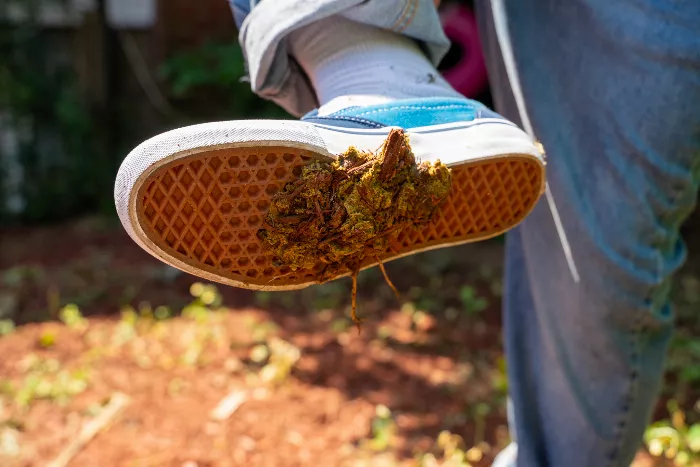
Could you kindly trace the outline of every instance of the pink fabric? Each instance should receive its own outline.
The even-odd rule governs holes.
[[[467,97],[475,97],[486,88],[488,81],[487,71],[478,34],[476,21],[473,12],[467,7],[455,5],[445,8],[440,14],[445,33],[451,41],[459,45],[463,51],[462,59],[453,67],[442,71],[444,78],[460,93]]]

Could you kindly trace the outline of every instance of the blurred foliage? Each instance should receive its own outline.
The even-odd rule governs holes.
[[[690,411],[683,410],[674,399],[667,403],[670,419],[665,419],[651,425],[645,432],[644,440],[650,453],[655,456],[664,457],[673,461],[677,467],[700,467],[700,423],[689,424],[688,417],[693,413],[696,419],[700,411],[700,399],[695,403],[694,410]]]
[[[384,451],[390,447],[394,438],[397,428],[390,409],[384,405],[381,404],[375,407],[375,416],[372,420],[371,425],[371,437],[368,441],[368,447],[375,451]]]
[[[248,118],[290,118],[289,114],[271,102],[262,99],[252,93],[249,83],[244,79],[246,74],[244,57],[240,46],[236,40],[226,42],[207,42],[196,48],[179,52],[168,59],[160,68],[160,76],[167,81],[171,96],[177,99],[197,99],[205,101],[209,91],[213,97],[212,105],[206,108],[212,119],[219,113],[223,113],[227,119]]]
[[[135,306],[125,306],[117,323],[105,326],[98,321],[84,317],[80,307],[70,301],[61,300],[54,315],[61,322],[44,325],[36,336],[35,352],[17,364],[18,374],[10,378],[0,378],[0,404],[5,403],[17,421],[22,421],[35,402],[42,400],[64,405],[83,392],[91,390],[98,367],[111,358],[128,359],[141,369],[161,371],[210,367],[217,360],[213,357],[241,348],[243,356],[228,356],[224,365],[227,373],[242,378],[246,387],[270,390],[287,387],[303,372],[298,366],[305,349],[281,338],[280,327],[267,317],[247,319],[232,327],[225,324],[230,313],[218,288],[212,284],[196,282],[189,286],[191,298],[183,307],[152,306],[143,300]],[[412,450],[416,465],[423,467],[469,467],[484,464],[508,442],[507,438],[493,440],[488,424],[503,420],[507,381],[505,363],[500,352],[473,350],[455,358],[460,361],[440,385],[448,398],[462,393],[464,407],[442,420],[440,433],[433,444]],[[414,302],[396,303],[389,289],[382,298],[375,292],[367,308],[394,308],[393,317],[376,330],[376,337],[366,347],[397,348],[399,337],[409,344],[412,351],[436,351],[451,337],[439,323],[452,327],[456,319],[463,319],[463,327],[478,335],[496,301],[487,283],[498,279],[497,271],[486,269],[457,274],[453,284],[448,264],[437,267],[441,261],[437,260],[421,266],[421,273],[430,277],[441,269],[443,280],[425,286],[414,298],[443,296],[438,306],[454,306],[458,317],[420,310]],[[668,459],[676,466],[700,467],[700,406],[697,402],[697,334],[698,324],[697,307],[700,302],[700,283],[694,275],[679,275],[674,295],[679,320],[682,324],[669,357],[670,383],[666,385],[669,416],[646,429],[645,446],[654,455]],[[254,300],[266,307],[283,307],[290,315],[301,308],[306,319],[334,328],[339,344],[346,345],[353,328],[347,329],[348,319],[342,317],[348,298],[347,283],[336,282],[287,294],[257,293]],[[374,459],[384,456],[397,456],[402,437],[398,422],[403,410],[378,404],[366,432],[354,449]],[[19,266],[0,273],[3,284],[16,287],[28,279],[54,275],[49,271]],[[88,347],[71,364],[44,357],[42,353],[59,354],[68,341],[81,341]],[[185,378],[173,378],[167,388],[169,394],[181,394],[189,384]],[[14,334],[12,320],[0,321],[0,334]],[[243,341],[228,333],[242,326]],[[366,270],[366,282],[377,281],[380,277]],[[92,268],[105,268],[105,263],[93,257]],[[423,340],[426,335],[440,336],[439,341]],[[452,338],[465,339],[462,332]],[[289,304],[279,299],[290,296]]]
[[[671,357],[668,363],[669,371],[677,374],[680,384],[678,389],[685,390],[687,386],[700,387],[700,340],[697,333],[700,329],[700,287],[700,278],[689,274],[682,274],[675,280],[673,298],[677,319],[678,326],[671,345]],[[673,396],[679,397],[679,393]]]
[[[65,369],[57,359],[47,359],[33,353],[28,355],[18,363],[25,377],[20,381],[0,380],[0,394],[7,396],[12,400],[16,407],[26,411],[35,400],[47,399],[64,406],[72,397],[83,392],[88,387],[89,371],[85,368],[79,368],[72,370]]]
[[[488,306],[488,301],[483,297],[478,296],[473,287],[469,286],[463,286],[460,290],[460,298],[464,309],[467,314],[472,315],[477,314],[485,310]]]
[[[44,2],[36,0],[10,1],[0,2],[0,88],[0,135],[6,139],[5,144],[0,144],[0,224],[12,221],[43,221],[54,220],[78,213],[98,210],[105,202],[105,188],[111,186],[115,163],[115,159],[99,152],[100,132],[96,131],[89,109],[78,88],[77,74],[71,61],[71,54],[61,48],[61,42],[40,27],[36,20],[37,7]],[[21,9],[27,14],[10,23],[8,17],[10,8]],[[9,144],[10,139],[16,140],[16,144]]]
[[[137,144],[141,134],[158,132],[162,127],[172,127],[212,120],[243,118],[290,118],[279,107],[254,95],[248,83],[241,81],[245,74],[243,54],[237,41],[222,43],[209,42],[195,49],[178,52],[160,66],[160,75],[168,95],[179,110],[157,122],[133,122],[133,111],[142,103],[125,101],[115,88],[107,91],[112,104],[104,106],[88,102],[86,90],[81,88],[73,49],[80,44],[64,34],[42,28],[37,19],[38,6],[47,2],[60,3],[64,0],[4,0],[0,5],[0,145],[0,224],[55,221],[90,212],[114,213],[112,195],[115,172],[126,151]],[[107,77],[114,81],[124,80],[123,73],[131,73],[127,67],[118,66],[118,75]],[[26,13],[19,19],[8,20],[10,8]],[[121,56],[111,54],[108,59],[121,64]]]
[[[437,455],[432,453],[428,453],[422,456],[420,460],[420,467],[472,467],[473,463],[481,461],[485,453],[490,452],[490,446],[484,442],[477,443],[471,447],[467,447],[467,445],[461,436],[445,430],[438,435],[435,444]]]
[[[59,318],[64,324],[70,328],[78,330],[85,330],[88,325],[87,320],[83,317],[81,312],[79,308],[74,304],[68,304],[59,311]]]

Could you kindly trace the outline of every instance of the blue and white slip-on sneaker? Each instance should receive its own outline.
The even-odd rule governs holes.
[[[166,132],[143,142],[128,155],[120,167],[115,184],[115,202],[122,224],[134,241],[151,254],[173,267],[206,279],[234,286],[260,290],[286,290],[303,288],[318,282],[323,265],[307,270],[290,271],[287,267],[276,266],[273,257],[264,253],[256,233],[261,227],[273,195],[298,176],[303,165],[313,160],[331,160],[352,146],[362,150],[374,151],[382,145],[391,130],[398,127],[405,130],[417,161],[441,161],[452,169],[452,191],[431,223],[420,229],[408,228],[397,234],[395,248],[378,258],[383,262],[422,251],[488,239],[511,229],[529,214],[545,188],[545,155],[524,131],[478,102],[465,99],[426,98],[394,101],[380,105],[351,107],[326,115],[311,112],[300,121],[270,120],[241,120],[194,125]],[[368,259],[362,268],[377,265],[376,259]]]

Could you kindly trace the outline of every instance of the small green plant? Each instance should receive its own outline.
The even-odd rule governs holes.
[[[673,461],[678,467],[700,467],[700,423],[688,424],[686,420],[686,415],[674,399],[668,402],[668,409],[670,416],[670,420],[663,420],[654,424],[647,428],[644,438],[647,448],[652,455],[666,458]],[[700,408],[700,399],[694,407],[697,412]]]
[[[190,366],[191,367],[196,366],[200,363],[200,359],[203,351],[203,345],[201,341],[193,341],[188,344],[184,352],[180,358],[180,363],[186,366]]]
[[[396,432],[396,424],[389,408],[381,404],[376,406],[375,411],[375,415],[371,423],[371,430],[372,436],[369,442],[369,447],[375,451],[384,451],[390,447]]]
[[[137,334],[136,327],[139,317],[135,310],[131,307],[126,307],[121,310],[121,317],[114,331],[111,344],[115,347],[119,347],[134,339]]]
[[[15,325],[13,321],[11,320],[0,320],[0,336],[5,336],[11,334],[15,329]]]
[[[266,307],[270,305],[273,299],[272,292],[262,291],[256,291],[255,294],[255,301],[258,306],[262,307]]]
[[[163,306],[158,306],[154,311],[154,317],[158,320],[164,320],[168,319],[172,317],[172,312],[169,307]]]
[[[264,321],[262,322],[255,322],[251,324],[251,337],[254,342],[265,342],[269,340],[271,336],[275,335],[279,332],[279,328],[274,322],[270,321]]]
[[[47,329],[42,331],[38,338],[37,342],[40,347],[46,349],[53,347],[56,343],[57,339],[56,333],[51,329]]]
[[[191,319],[201,324],[206,323],[209,319],[212,311],[214,311],[222,305],[222,298],[217,289],[214,285],[196,282],[191,285],[190,292],[195,299],[182,310],[182,316],[186,318]]]
[[[423,455],[420,460],[420,467],[472,467],[472,464],[467,461],[467,451],[464,447],[464,441],[460,436],[445,430],[438,435],[436,442],[436,447],[438,451],[438,456],[431,453]]]
[[[54,359],[44,359],[34,355],[30,355],[22,363],[26,374],[21,382],[17,383],[6,380],[0,387],[2,392],[11,398],[19,409],[27,409],[36,399],[47,399],[64,406],[73,396],[81,393],[87,388],[89,380],[89,374],[86,370],[81,368],[70,371],[62,368],[60,362]]]
[[[294,366],[300,358],[301,354],[300,349],[288,342],[278,338],[274,337],[269,340],[266,346],[259,345],[254,347],[251,352],[251,360],[261,363],[267,359],[267,362],[259,372],[260,379],[265,383],[278,385],[282,383],[289,377]]]
[[[472,467],[474,463],[479,463],[483,458],[486,453],[490,452],[491,446],[483,441],[479,441],[480,435],[475,435],[476,440],[472,447],[467,448],[465,443],[462,437],[447,430],[443,430],[436,439],[434,453],[428,453],[421,456],[419,463],[420,467]]]
[[[75,330],[84,331],[88,326],[88,322],[83,316],[78,306],[74,304],[68,304],[62,308],[59,312],[59,319],[68,327]]]
[[[474,288],[470,286],[462,286],[459,295],[463,307],[468,316],[475,315],[485,310],[488,306],[488,301],[483,297],[479,296]]]

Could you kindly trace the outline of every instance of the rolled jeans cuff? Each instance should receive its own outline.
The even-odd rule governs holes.
[[[450,43],[442,28],[433,0],[264,0],[255,5],[244,18],[240,18],[241,8],[237,8],[238,1],[232,2],[234,13],[238,13],[237,22],[240,26],[239,37],[246,63],[252,91],[263,98],[273,101],[293,115],[299,117],[316,108],[318,103],[314,90],[302,69],[289,54],[285,38],[290,32],[311,23],[333,15],[341,15],[354,21],[394,31],[418,41],[426,55],[436,67],[448,50]],[[240,0],[247,4],[249,0]]]

